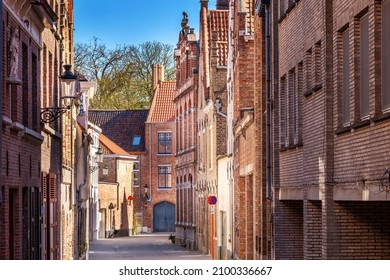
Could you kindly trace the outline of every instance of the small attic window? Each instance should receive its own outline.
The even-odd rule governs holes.
[[[137,135],[135,135],[134,137],[133,135],[132,144],[134,146],[140,146],[141,142],[141,136]]]

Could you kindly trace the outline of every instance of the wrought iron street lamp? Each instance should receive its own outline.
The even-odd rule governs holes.
[[[95,161],[97,165],[90,166],[90,173],[92,173],[98,169],[99,167],[99,163],[102,163],[103,161],[103,152],[101,148],[100,149],[100,146],[95,154]]]
[[[67,63],[64,67],[65,71],[61,77],[61,86],[62,94],[61,101],[69,98],[69,102],[66,106],[54,107],[50,107],[42,108],[41,113],[41,121],[45,123],[49,123],[54,121],[61,117],[65,112],[73,107],[74,103],[77,105],[79,98],[76,94],[76,83],[77,77],[71,70],[71,65]]]

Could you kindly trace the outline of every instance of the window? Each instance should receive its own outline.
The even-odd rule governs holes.
[[[297,104],[297,100],[296,79],[296,72],[294,68],[289,74],[289,109],[289,131],[290,137],[289,142],[291,145],[295,142],[297,134]]]
[[[312,89],[312,49],[309,49],[306,53],[305,73],[306,83],[306,93],[309,93]]]
[[[158,166],[158,188],[163,189],[173,188],[172,187],[172,170],[171,166]]]
[[[38,71],[37,67],[38,67],[37,57],[33,52],[32,54],[32,68],[31,72],[32,86],[32,105],[31,103],[32,109],[32,128],[37,131],[38,131],[38,102],[39,98],[38,93]]]
[[[134,135],[132,141],[132,145],[135,146],[140,146],[141,142],[141,136],[137,135]]]
[[[321,83],[321,69],[322,65],[321,60],[321,41],[320,41],[315,44],[313,52],[314,58],[314,64],[312,69],[314,72],[312,76],[312,77],[314,80],[314,87],[318,87]]]
[[[133,186],[135,187],[139,187],[140,183],[139,176],[139,174],[140,176],[139,171],[134,171],[133,174]]]
[[[133,165],[133,185],[137,187],[140,185],[140,178],[139,180],[140,174],[139,161],[135,161]]]
[[[281,103],[280,110],[280,142],[281,148],[285,148],[287,145],[287,114],[286,89],[286,76],[281,77],[280,88],[280,105]]]
[[[369,26],[368,15],[366,15],[361,18],[360,23],[360,82],[360,118],[363,118],[369,115],[369,33]]]
[[[349,87],[350,83],[349,82],[349,31],[348,29],[343,32],[342,36],[343,44],[343,56],[342,54],[343,60],[343,89],[342,116],[342,120],[344,125],[349,124],[350,120],[350,106]]]
[[[388,76],[390,72],[390,16],[389,18],[390,10],[390,0],[384,0],[382,8],[382,110],[390,109],[390,80]]]
[[[158,153],[161,154],[172,154],[172,136],[171,132],[165,132],[163,133],[158,133]]]
[[[23,67],[22,72],[22,80],[23,84],[22,88],[23,102],[23,109],[22,114],[23,118],[22,122],[24,126],[29,127],[29,121],[30,117],[29,112],[29,86],[28,73],[29,75],[28,66],[28,47],[23,42],[22,47],[22,63]]]

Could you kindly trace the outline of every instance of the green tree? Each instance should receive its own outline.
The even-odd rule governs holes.
[[[173,57],[173,47],[159,42],[147,42],[137,46],[131,45],[118,46],[114,49],[108,49],[99,39],[95,38],[88,43],[77,43],[75,46],[75,69],[90,81],[96,81],[97,85],[97,93],[91,101],[91,107],[97,109],[137,109],[149,107],[152,97],[152,64],[158,64],[164,65],[165,71],[165,79],[170,80],[174,79],[175,73],[175,67]]]

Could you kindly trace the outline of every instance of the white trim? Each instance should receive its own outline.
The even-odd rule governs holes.
[[[104,154],[103,157],[106,158],[113,158],[128,159],[133,160],[137,159],[137,156],[129,155],[125,155],[109,154]]]

